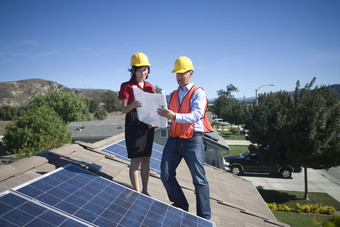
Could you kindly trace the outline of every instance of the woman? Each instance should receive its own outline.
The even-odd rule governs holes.
[[[126,114],[125,121],[125,139],[129,158],[131,159],[131,163],[129,173],[130,178],[133,189],[144,194],[149,195],[147,189],[150,171],[150,159],[154,135],[154,128],[152,125],[148,125],[138,120],[136,108],[140,108],[142,103],[135,101],[132,87],[136,86],[144,91],[144,92],[155,93],[153,85],[144,80],[147,79],[150,72],[150,64],[146,55],[140,52],[135,54],[131,58],[131,69],[128,70],[131,72],[131,79],[128,81],[121,84],[121,88],[119,92],[119,100],[121,101],[122,109],[122,113]],[[139,165],[141,168],[142,190],[140,189],[139,174]]]

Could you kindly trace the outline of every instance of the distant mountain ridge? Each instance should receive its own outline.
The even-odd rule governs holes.
[[[25,106],[31,102],[36,95],[43,94],[48,94],[55,91],[72,92],[85,98],[89,99],[94,98],[99,100],[102,94],[111,90],[105,89],[77,89],[73,88],[71,89],[61,84],[51,81],[40,79],[28,79],[24,80],[9,82],[0,82],[0,106],[10,106],[14,107]]]
[[[338,95],[338,99],[340,100],[340,84],[332,84],[334,85],[330,85],[331,92],[332,90],[334,93]],[[244,99],[242,98],[237,98],[237,100],[239,100],[241,102],[245,100],[246,103],[251,103],[255,98],[255,96],[247,98]],[[287,92],[291,95],[295,92],[293,91],[292,91]],[[319,85],[318,87],[320,87]]]

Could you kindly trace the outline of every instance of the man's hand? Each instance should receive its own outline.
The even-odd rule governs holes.
[[[176,114],[172,111],[163,106],[161,107],[163,108],[158,108],[157,112],[160,116],[170,119],[175,120]]]

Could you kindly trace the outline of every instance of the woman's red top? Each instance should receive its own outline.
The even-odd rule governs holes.
[[[119,96],[118,98],[119,100],[128,99],[128,104],[132,103],[135,100],[132,87],[135,86],[144,91],[144,92],[155,93],[155,89],[154,89],[153,85],[145,81],[144,82],[144,88],[143,88],[139,85],[135,79],[136,78],[131,78],[130,80],[121,84],[121,87],[119,92]]]

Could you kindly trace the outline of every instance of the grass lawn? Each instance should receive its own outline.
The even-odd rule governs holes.
[[[298,214],[294,213],[277,211],[273,211],[273,213],[277,220],[284,223],[288,224],[292,227],[313,227],[314,225],[314,215],[306,214]],[[318,216],[323,219],[318,221],[323,222],[322,220],[327,220],[328,218],[328,216],[320,216],[322,215]]]
[[[230,154],[229,152],[228,156],[231,155],[237,155],[242,153],[247,150],[248,150],[248,146],[244,145],[229,145],[230,150]]]
[[[258,189],[259,192],[263,198],[267,203],[271,203],[275,202],[277,205],[280,204],[289,206],[291,208],[295,208],[296,203],[299,203],[300,205],[309,204],[314,204],[318,203],[322,205],[323,206],[332,206],[338,211],[340,211],[340,202],[339,202],[332,197],[326,193],[316,192],[309,192],[308,194],[309,200],[305,200],[303,199],[304,195],[304,192],[286,191],[282,191],[268,190]]]
[[[338,212],[340,209],[340,202],[339,202],[326,193],[312,192],[308,193],[309,200],[303,200],[304,192],[287,191],[280,191],[257,189],[263,198],[267,203],[271,203],[275,202],[278,206],[280,204],[289,206],[291,208],[295,208],[296,203],[299,203],[300,205],[307,204],[315,204],[317,203],[323,206],[333,206]],[[289,212],[273,211],[273,213],[277,220],[288,224],[293,227],[308,226],[313,226],[313,220],[315,215],[309,214],[298,214]],[[331,216],[320,215],[319,218],[327,219]]]
[[[222,137],[226,140],[246,140],[245,136],[243,135],[237,136],[239,135],[233,135],[231,132],[227,131],[219,131],[217,132],[221,133]]]

